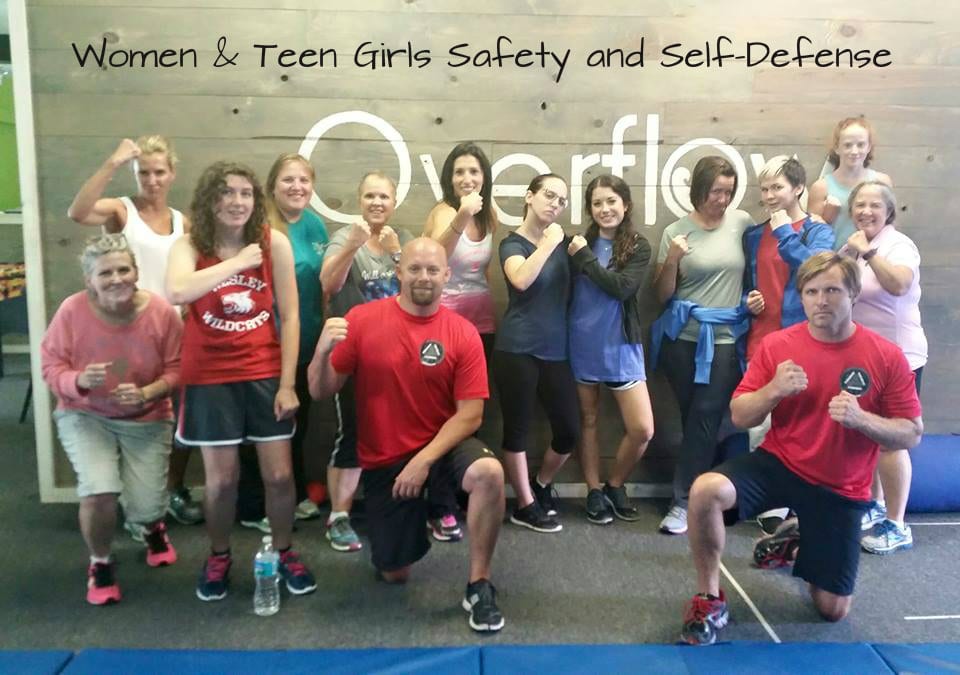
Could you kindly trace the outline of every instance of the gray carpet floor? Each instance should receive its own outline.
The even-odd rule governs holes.
[[[470,631],[460,604],[467,573],[467,543],[435,544],[405,587],[392,587],[376,581],[366,550],[355,554],[335,553],[324,540],[322,521],[299,523],[297,546],[318,578],[319,591],[308,597],[284,597],[280,614],[262,619],[252,614],[252,561],[260,534],[237,527],[233,541],[234,563],[230,596],[220,603],[201,603],[194,595],[194,584],[208,546],[202,527],[171,526],[171,535],[181,560],[170,568],[148,569],[142,547],[118,532],[115,547],[124,599],[119,605],[97,609],[84,603],[86,553],[76,524],[76,505],[39,503],[32,424],[16,422],[27,381],[26,357],[6,357],[7,375],[0,380],[0,453],[0,514],[6,545],[0,548],[0,613],[8,627],[0,635],[0,648],[296,648],[533,643],[672,643],[678,638],[683,606],[695,588],[686,537],[667,537],[655,531],[665,503],[642,501],[643,519],[601,528],[586,522],[580,501],[563,503],[564,532],[552,535],[537,534],[505,524],[497,550],[495,580],[507,625],[499,635],[481,637]],[[781,641],[960,642],[960,619],[906,620],[910,616],[957,615],[960,602],[956,563],[960,525],[921,525],[936,522],[960,523],[960,514],[912,516],[916,548],[886,558],[864,555],[852,614],[838,625],[820,622],[807,597],[805,585],[785,571],[760,571],[749,566],[752,543],[760,531],[750,523],[729,529],[725,567]],[[769,640],[773,639],[732,582],[723,579],[734,619],[722,636],[731,640]]]

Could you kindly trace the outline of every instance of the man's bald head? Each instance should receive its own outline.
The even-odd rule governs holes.
[[[433,239],[422,237],[411,240],[403,247],[397,269],[397,276],[400,283],[400,302],[402,307],[411,313],[424,314],[431,314],[436,311],[439,305],[443,287],[450,277],[445,248]]]
[[[436,241],[428,237],[419,237],[409,241],[402,248],[400,265],[404,265],[404,260],[411,256],[430,256],[440,255],[440,265],[447,266],[447,259],[446,252],[443,246]]]

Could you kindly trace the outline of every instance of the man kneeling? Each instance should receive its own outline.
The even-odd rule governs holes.
[[[489,580],[491,561],[504,511],[504,479],[501,464],[481,442],[471,436],[481,425],[484,399],[488,398],[487,370],[481,340],[473,324],[440,305],[441,291],[450,274],[444,249],[432,239],[414,239],[403,248],[396,273],[401,285],[400,295],[355,306],[344,318],[327,319],[308,371],[310,394],[315,398],[333,395],[352,374],[356,384],[358,428],[358,453],[367,508],[373,563],[385,582],[405,583],[412,565],[425,555],[431,545],[426,535],[427,507],[421,491],[429,475],[453,482],[469,495],[467,523],[470,540],[470,576],[462,606],[470,613],[469,625],[476,631],[498,631],[505,623],[496,603],[496,592]]]
[[[724,512],[744,520],[773,507],[790,506],[802,524],[793,574],[807,581],[815,608],[828,621],[840,621],[849,611],[859,562],[861,517],[870,505],[870,487],[881,446],[911,448],[919,443],[922,433],[921,409],[910,369],[900,348],[851,320],[852,304],[861,290],[858,263],[829,252],[813,256],[798,269],[797,284],[808,321],[769,335],[761,343],[730,403],[733,423],[742,429],[758,425],[769,412],[773,426],[758,451],[737,457],[698,478],[691,490],[689,509],[689,539],[698,579],[698,593],[687,606],[681,638],[690,644],[711,644],[730,616],[719,582],[719,564],[725,541]]]

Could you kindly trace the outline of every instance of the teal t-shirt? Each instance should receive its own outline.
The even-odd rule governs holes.
[[[323,259],[329,240],[328,232],[322,219],[315,213],[305,210],[299,220],[288,225],[288,234],[293,250],[295,265],[295,274],[299,300],[300,325],[299,364],[306,363],[311,359],[321,332],[323,320],[322,307],[322,292],[319,276]]]

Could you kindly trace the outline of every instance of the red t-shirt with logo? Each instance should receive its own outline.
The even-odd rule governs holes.
[[[847,428],[829,418],[828,407],[830,400],[840,392],[842,381],[846,390],[855,394],[862,409],[885,418],[913,418],[921,416],[921,406],[916,392],[914,377],[900,348],[877,334],[859,325],[851,337],[839,343],[820,342],[810,335],[807,323],[801,323],[768,335],[760,344],[742,380],[733,394],[733,398],[758,390],[772,380],[778,364],[789,359],[804,369],[808,378],[807,389],[780,402],[772,412],[772,426],[761,446],[776,456],[792,471],[808,482],[826,487],[850,499],[868,500],[874,471],[880,446],[862,433]]]
[[[259,267],[246,270],[227,278],[206,294],[189,305],[184,328],[181,358],[181,383],[186,384],[214,384],[256,380],[280,376],[281,354],[277,327],[274,317],[274,294],[268,230],[263,246],[263,261]],[[201,270],[222,262],[218,257],[200,255],[195,268]]]
[[[355,306],[345,317],[348,323],[347,338],[335,347],[331,355],[331,364],[338,373],[353,375],[355,379],[359,462],[363,469],[374,469],[394,464],[408,457],[429,443],[447,420],[455,414],[457,401],[488,398],[487,369],[481,341],[474,324],[441,305],[435,314],[427,317],[414,316],[403,310],[394,296]]]
[[[764,311],[752,318],[750,330],[747,337],[747,359],[751,359],[760,343],[765,336],[782,328],[782,306],[784,290],[790,280],[790,268],[780,255],[778,248],[779,241],[770,230],[769,226],[764,226],[757,251],[756,272],[757,281],[756,286],[764,297]],[[791,224],[794,231],[799,233],[807,216]]]

